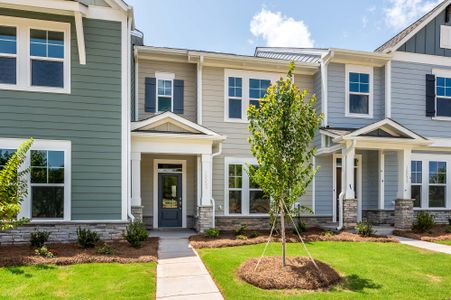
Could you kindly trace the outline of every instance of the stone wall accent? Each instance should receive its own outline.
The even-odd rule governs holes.
[[[447,220],[451,219],[451,210],[414,210],[414,215],[416,219],[416,215],[420,212],[426,212],[434,216],[434,220],[436,224],[448,224],[449,221]]]
[[[380,210],[376,209],[374,210],[365,210],[362,212],[363,218],[364,219],[375,225],[386,224],[394,225],[394,210]]]
[[[357,224],[358,212],[358,200],[356,199],[343,199],[343,228],[346,229],[351,229],[355,228]]]
[[[414,218],[413,204],[414,200],[410,199],[396,199],[395,201],[394,224],[396,229],[405,230],[410,230],[413,224]]]
[[[264,217],[260,216],[259,217],[245,216],[216,216],[216,228],[226,231],[230,231],[234,230],[241,225],[246,225],[248,230],[270,230],[271,225],[269,216]],[[328,223],[332,223],[332,217],[312,216],[302,216],[301,219],[303,221],[310,227],[317,226],[320,224]],[[286,220],[286,228],[293,228],[291,220]],[[297,222],[297,218],[294,218],[294,221]]]
[[[131,211],[132,215],[136,218],[134,219],[138,221],[143,221],[143,206],[133,206],[131,207]]]
[[[125,230],[127,223],[125,222],[111,223],[83,223],[64,222],[56,224],[28,224],[12,230],[4,231],[0,232],[0,245],[13,244],[25,244],[29,243],[31,233],[37,230],[42,231],[46,231],[50,233],[49,242],[60,242],[64,243],[69,242],[75,242],[77,239],[76,231],[78,227],[89,229],[98,233],[100,237],[100,239],[104,241],[119,240],[123,239],[123,233]]]
[[[212,220],[213,222],[213,207],[211,206],[200,206],[202,207],[198,207],[198,217],[196,221],[196,230],[199,232],[204,232],[209,229],[213,227]]]

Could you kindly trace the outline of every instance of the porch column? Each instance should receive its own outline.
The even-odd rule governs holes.
[[[201,170],[202,174],[201,193],[200,206],[199,204],[198,210],[197,231],[203,232],[209,228],[214,227],[213,220],[213,208],[211,200],[212,198],[212,158],[211,154],[201,154]]]
[[[346,142],[345,146],[342,150],[342,191],[344,192],[343,199],[342,207],[340,209],[341,214],[340,219],[343,220],[343,228],[353,228],[356,226],[358,215],[358,202],[355,196],[354,176],[355,152],[355,143],[350,141]]]
[[[136,219],[142,221],[143,208],[141,198],[141,152],[135,152],[131,154],[131,163],[132,175],[131,182],[132,180],[131,203],[131,209],[132,213]]]
[[[413,223],[413,204],[414,200],[411,197],[411,149],[405,149],[398,151],[397,155],[398,161],[398,185],[397,198],[395,202],[395,228],[400,229],[410,229]]]
[[[380,209],[384,209],[385,205],[385,198],[384,200],[385,194],[385,185],[384,181],[385,177],[385,155],[384,150],[379,150],[378,153],[379,174],[378,180],[379,182],[379,186],[378,203],[379,203],[378,208]]]

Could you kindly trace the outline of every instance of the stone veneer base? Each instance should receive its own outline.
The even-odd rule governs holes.
[[[260,216],[256,217],[248,216],[216,216],[216,228],[221,230],[230,231],[234,230],[241,225],[246,225],[248,230],[270,230],[271,225],[269,216]],[[309,226],[317,226],[321,224],[332,223],[332,217],[322,216],[302,216],[301,219],[303,221]],[[287,228],[293,228],[290,219],[287,222]],[[296,222],[297,217],[293,220]]]
[[[387,224],[394,225],[394,209],[390,209],[380,210],[375,209],[373,210],[363,210],[363,218],[366,219],[372,223],[377,225],[382,224]],[[434,219],[437,224],[448,224],[448,221],[451,217],[451,210],[426,210],[428,209],[416,210],[414,208],[413,212],[415,221],[416,215],[420,212],[426,212],[434,216]]]

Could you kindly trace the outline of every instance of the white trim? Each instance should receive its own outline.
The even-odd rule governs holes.
[[[397,61],[415,63],[433,65],[439,65],[442,67],[451,67],[451,61],[449,57],[440,56],[424,54],[416,53],[405,52],[399,51],[397,51],[393,53],[393,61]]]
[[[313,215],[315,215],[316,209],[316,176],[314,176],[311,185],[312,183],[312,200],[311,202]],[[312,159],[313,161],[313,167],[315,170],[316,166],[316,158],[314,155]]]
[[[203,63],[204,57],[201,55],[197,64],[197,123],[201,125],[202,125],[203,121],[203,69]]]
[[[374,68],[368,66],[354,65],[346,64],[345,67],[345,117],[358,118],[373,118],[373,98],[374,94],[373,90],[374,82]],[[352,93],[355,94],[368,95],[368,114],[364,114],[352,113],[349,110],[349,98],[350,94],[349,87],[349,72],[358,73],[363,73],[369,75],[369,93]]]
[[[175,79],[175,75],[174,73],[160,72],[155,72],[155,77],[158,81],[158,79],[163,80],[171,80],[171,81]]]
[[[323,114],[322,126],[325,127],[328,125],[328,64],[329,60],[327,58],[327,60],[323,57],[321,60],[321,111]]]
[[[64,215],[63,219],[34,219],[33,221],[71,221],[71,175],[72,170],[71,161],[72,163],[71,154],[71,141],[57,140],[48,140],[36,139],[32,145],[31,150],[64,151],[64,184],[61,185],[64,186]],[[31,178],[29,173],[28,175],[28,194],[21,205],[21,210],[19,214],[20,219],[22,217],[31,219],[32,214],[31,209]],[[16,138],[0,138],[0,149],[16,149],[27,139]],[[28,152],[23,167],[27,169],[30,165],[30,152]]]
[[[131,213],[131,195],[130,191],[131,181],[131,164],[130,157],[131,145],[130,122],[130,87],[130,58],[131,53],[130,30],[131,27],[130,20],[125,16],[121,22],[121,101],[121,154],[121,197],[122,201],[121,210],[121,219],[125,221]]]
[[[139,64],[137,55],[137,51],[135,48],[134,52],[135,62],[134,61],[135,69],[135,76],[134,74],[135,80],[135,84],[134,88],[135,92],[135,102],[134,107],[135,105],[134,121],[139,120],[139,85],[140,87],[139,78]]]
[[[17,30],[16,33],[17,45],[16,58],[17,62],[16,84],[0,84],[0,90],[13,90],[39,92],[52,93],[57,93],[70,94],[71,90],[71,27],[70,23],[58,22],[24,18],[4,16],[0,16],[0,25],[15,26]],[[30,29],[63,32],[64,36],[64,59],[56,59],[44,57],[32,57],[30,54]],[[31,60],[34,59],[48,61],[58,61],[63,62],[63,75],[64,77],[63,88],[55,87],[32,86],[31,81]]]
[[[385,66],[385,118],[391,118],[391,108],[392,80],[392,62],[388,61]]]
[[[378,208],[380,209],[384,209],[385,207],[385,155],[384,150],[379,150],[378,153],[378,169],[379,167],[378,174],[378,183],[379,181],[378,188]]]
[[[159,159],[154,159],[153,162],[153,229],[159,228],[158,223],[159,212],[158,211],[158,164],[163,163],[178,164],[182,164],[182,228],[187,228],[187,218],[186,214],[187,210],[186,205],[187,207],[187,190],[186,186],[187,178],[186,180],[187,169],[187,165],[186,160],[181,160]]]
[[[86,51],[84,35],[82,16],[80,12],[75,12],[74,15],[75,19],[75,23],[77,39],[77,43],[79,55],[79,62],[82,66],[86,64]]]

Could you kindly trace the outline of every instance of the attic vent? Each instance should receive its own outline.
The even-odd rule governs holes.
[[[441,25],[440,30],[440,48],[449,49],[451,49],[451,26],[443,25]]]

